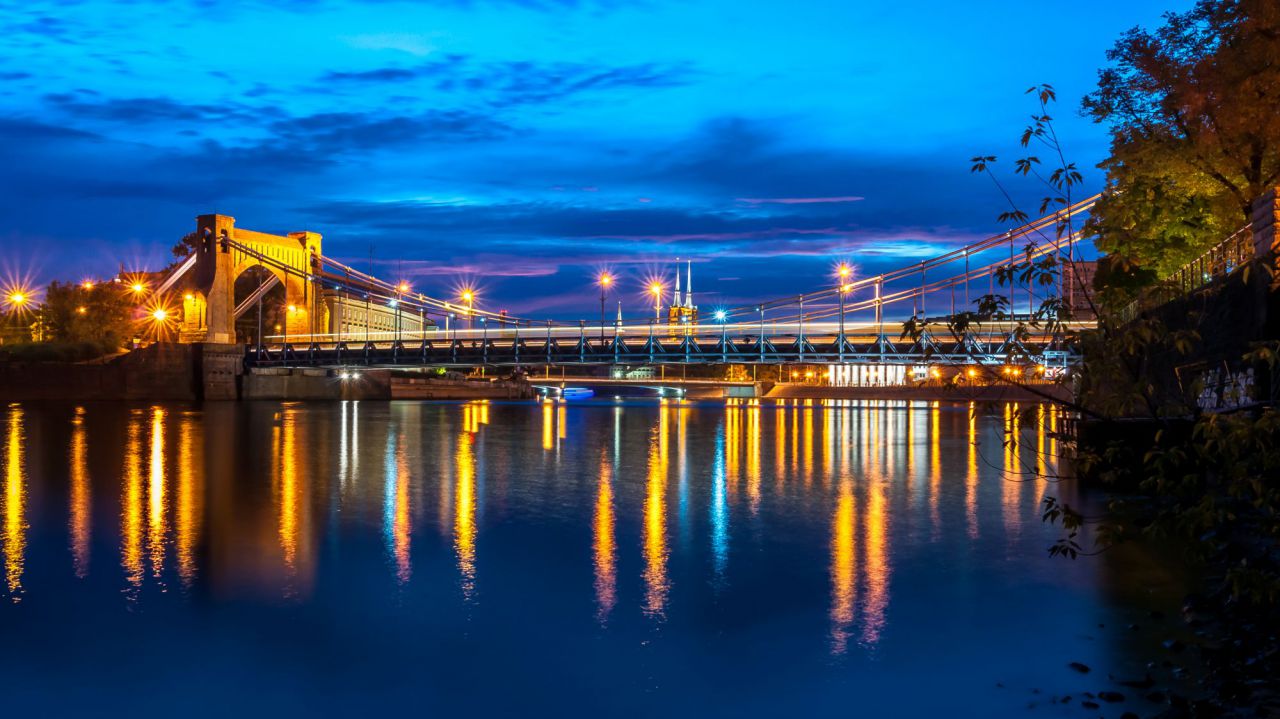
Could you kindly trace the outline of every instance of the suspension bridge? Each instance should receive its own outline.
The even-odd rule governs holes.
[[[690,285],[682,296],[678,288],[664,318],[665,289],[654,285],[653,316],[605,318],[602,299],[600,320],[571,322],[516,316],[479,307],[468,293],[459,301],[411,291],[406,284],[379,278],[321,253],[321,235],[309,231],[273,236],[236,227],[234,217],[202,214],[198,219],[193,252],[161,281],[156,295],[183,295],[180,336],[184,342],[235,343],[237,320],[256,310],[259,328],[244,350],[246,367],[446,367],[570,365],[812,364],[902,366],[929,363],[1003,364],[1016,361],[1064,368],[1075,360],[1056,326],[1052,331],[1025,328],[1043,300],[1056,295],[1077,308],[1086,294],[1086,278],[1070,269],[1076,266],[1078,236],[1056,232],[1064,222],[1074,227],[1096,200],[1094,195],[1052,214],[955,250],[872,276],[852,277],[842,269],[836,279],[805,293],[762,300],[698,315]],[[978,297],[999,291],[1010,299],[1005,321],[985,323],[961,335],[928,329],[911,338],[901,338],[901,323],[912,318],[940,328],[956,313],[972,309]],[[1021,259],[1035,260],[1057,254],[1066,268],[1059,282],[1048,286],[998,284],[999,269]],[[289,311],[277,333],[264,337],[261,318],[264,299],[280,285]],[[255,267],[260,284],[238,298],[237,279]]]

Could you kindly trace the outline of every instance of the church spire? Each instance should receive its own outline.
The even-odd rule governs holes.
[[[692,279],[692,264],[690,259],[687,266],[687,279],[685,293],[686,291],[684,306],[688,308],[693,308]]]
[[[681,286],[680,275],[678,265],[679,259],[677,256],[676,261],[677,265],[676,270],[674,293],[672,304],[674,306],[681,306],[683,301],[681,290]]]

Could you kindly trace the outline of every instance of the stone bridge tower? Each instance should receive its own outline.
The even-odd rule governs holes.
[[[329,318],[324,304],[318,297],[319,284],[305,279],[317,275],[322,235],[312,232],[295,232],[280,236],[237,228],[233,217],[219,214],[207,214],[196,217],[196,257],[190,289],[185,293],[181,334],[184,342],[234,343],[236,309],[235,282],[242,273],[255,266],[260,266],[273,275],[285,288],[285,303],[290,309],[285,313],[287,334],[298,336],[326,332]]]

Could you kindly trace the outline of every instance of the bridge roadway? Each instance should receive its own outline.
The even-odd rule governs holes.
[[[250,345],[246,350],[246,367],[436,366],[443,367],[573,365],[852,363],[908,364],[945,363],[1001,364],[1012,361],[1031,361],[1060,367],[1076,359],[1062,347],[1058,337],[1035,331],[1020,339],[1012,336],[1015,323],[993,323],[959,340],[949,335],[930,335],[916,341],[885,333],[883,324],[845,322],[843,334],[837,322],[767,324],[763,328],[757,323],[702,324],[685,326],[652,323],[648,325],[556,327],[516,327],[436,330],[419,333],[361,333],[344,337],[325,335],[267,338],[261,346]],[[1073,325],[1074,329],[1088,326],[1087,322]]]

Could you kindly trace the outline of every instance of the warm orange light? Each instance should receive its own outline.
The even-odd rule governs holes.
[[[931,377],[936,379],[940,378],[941,374],[940,370],[935,367],[929,369],[929,373]]]
[[[850,276],[852,270],[850,266],[846,263],[841,263],[838,268],[838,274],[840,278],[844,279]]]
[[[168,316],[168,312],[164,308],[160,308],[152,311],[152,316],[156,322],[162,322],[166,320]]]
[[[288,305],[287,310],[290,314],[295,314],[298,310],[297,306],[292,304]]]
[[[650,292],[656,296],[660,295],[663,289],[663,285],[658,282],[652,282],[649,288]]]
[[[791,377],[794,378],[798,377],[799,373],[796,371],[792,371],[791,373]]]
[[[86,280],[82,282],[81,287],[85,290],[91,290],[94,288],[94,284],[91,280]]]
[[[23,305],[28,299],[24,293],[20,292],[12,292],[8,298],[11,304],[16,305]]]
[[[77,314],[84,314],[87,312],[87,308],[84,306],[78,306],[76,310]]]
[[[811,371],[806,371],[805,373],[805,377],[808,378],[812,378],[814,373]]]
[[[145,290],[145,286],[140,283],[134,283],[131,288],[134,293],[141,293]]]
[[[610,274],[606,273],[602,273],[599,278],[599,282],[603,287],[607,288],[612,283],[613,279]]]
[[[184,297],[186,301],[190,301],[194,300],[194,294],[190,293],[185,293]]]
[[[977,372],[975,369],[971,368],[967,370],[967,375],[969,378],[973,378],[977,376]]]
[[[474,292],[469,289],[464,289],[461,294],[461,298],[463,302],[470,303],[474,300]]]
[[[398,284],[398,291],[401,293],[407,293],[410,288],[409,284],[403,281]]]

